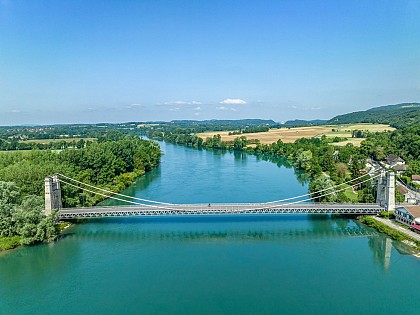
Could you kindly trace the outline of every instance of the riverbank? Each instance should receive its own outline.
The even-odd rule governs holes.
[[[21,246],[21,237],[19,236],[14,236],[10,237],[0,237],[0,252],[16,248],[17,247]]]
[[[357,219],[362,223],[367,225],[375,229],[379,232],[387,235],[393,239],[401,242],[411,247],[417,251],[414,255],[418,257],[420,254],[420,235],[410,231],[394,223],[390,220],[374,216],[362,216]]]
[[[38,244],[40,243],[37,243],[26,245],[23,242],[23,237],[19,236],[13,236],[9,237],[0,237],[0,252],[9,250],[14,249],[21,246],[29,246]],[[57,235],[51,242],[55,241],[60,238],[61,233],[74,225],[73,223],[65,221],[58,221],[55,227],[57,232]]]

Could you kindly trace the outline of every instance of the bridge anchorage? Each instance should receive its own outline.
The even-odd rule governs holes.
[[[382,171],[367,177],[361,176],[341,184],[312,193],[263,203],[227,203],[205,204],[174,204],[145,199],[121,194],[87,184],[62,174],[57,174],[45,178],[45,214],[49,215],[54,210],[58,210],[59,219],[76,219],[106,217],[145,216],[169,216],[180,215],[184,216],[201,215],[274,214],[298,213],[303,214],[376,214],[384,210],[392,212],[395,208],[395,173]],[[366,182],[374,183],[377,178],[377,200],[375,204],[359,204],[322,203],[314,202],[315,199],[337,193]],[[103,206],[76,208],[62,208],[61,183],[84,191],[123,202],[130,205],[118,206]]]

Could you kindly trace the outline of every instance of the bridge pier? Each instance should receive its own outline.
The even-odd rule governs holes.
[[[51,215],[53,210],[56,209],[62,209],[61,189],[58,176],[59,175],[55,174],[51,177],[49,176],[45,177],[45,215]]]
[[[386,174],[383,170],[378,178],[377,191],[377,195],[376,202],[381,206],[385,208],[388,212],[395,210],[395,175],[393,171],[387,171]]]
[[[378,178],[377,187],[377,194],[376,203],[384,207],[385,205],[386,200],[385,196],[386,192],[386,176],[385,171],[381,171],[381,172]]]
[[[386,183],[386,202],[385,207],[388,212],[390,211],[394,211],[395,209],[395,175],[393,171],[389,171],[387,172]]]

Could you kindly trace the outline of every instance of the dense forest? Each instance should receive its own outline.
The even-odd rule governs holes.
[[[44,206],[43,195],[44,191],[44,178],[55,173],[61,173],[86,183],[117,192],[132,184],[136,178],[160,164],[160,146],[154,142],[140,139],[136,136],[119,134],[110,133],[110,138],[96,142],[86,143],[84,147],[64,150],[60,151],[40,150],[4,152],[0,153],[0,237],[0,244],[5,241],[26,244],[52,239],[56,234],[54,227],[54,218],[46,217],[41,213]],[[87,192],[82,192],[70,186],[62,185],[63,197],[63,206],[68,207],[93,205],[104,198],[100,196],[94,196]]]
[[[326,123],[330,124],[338,124],[361,123],[375,123],[388,124],[396,128],[404,128],[408,126],[417,125],[420,121],[420,103],[405,103],[401,104],[382,106],[363,111],[355,112],[337,116],[331,119]]]
[[[317,120],[301,120],[297,119],[295,120],[289,120],[284,123],[284,126],[289,127],[297,127],[314,126],[323,125],[327,123],[327,120],[315,119]]]

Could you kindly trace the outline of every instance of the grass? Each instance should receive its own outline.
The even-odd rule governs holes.
[[[329,125],[317,126],[303,127],[289,128],[271,129],[267,132],[252,133],[242,134],[249,139],[257,139],[264,144],[270,144],[280,139],[285,143],[291,143],[300,138],[307,137],[305,138],[320,137],[324,135],[329,138],[339,137],[348,138],[348,140],[340,142],[334,143],[334,145],[343,145],[350,143],[358,147],[364,139],[362,138],[351,138],[352,130],[359,130],[373,132],[379,132],[396,130],[395,128],[382,124],[361,124],[335,125]],[[241,135],[228,135],[229,131],[222,132],[210,132],[200,133],[197,135],[205,140],[208,137],[212,137],[215,135],[220,134],[223,141],[232,141]]]
[[[344,146],[349,143],[353,144],[355,146],[360,146],[360,143],[365,139],[361,138],[352,138],[352,130],[358,130],[372,132],[377,132],[392,131],[396,129],[384,124],[368,124],[360,123],[356,124],[338,125],[332,126],[330,131],[325,133],[326,138],[331,138],[338,137],[347,138],[347,140],[339,142],[333,144],[337,146]]]
[[[14,236],[12,237],[0,237],[0,251],[5,250],[12,249],[17,247],[21,245],[21,240],[20,236]]]
[[[358,197],[357,193],[354,192],[351,186],[347,185],[342,185],[344,186],[340,186],[340,189],[345,189],[343,188],[347,186],[347,189],[343,191],[344,195],[352,202],[356,202],[358,201]]]
[[[417,250],[420,250],[420,242],[405,234],[386,225],[376,220],[369,216],[364,216],[360,217],[357,218],[360,222],[365,224],[371,227],[376,229],[378,232],[383,233],[398,241],[407,241],[415,244]]]
[[[362,138],[349,138],[348,140],[332,143],[335,146],[344,146],[349,143],[353,144],[355,146],[360,146],[361,142],[366,139]]]
[[[58,233],[60,233],[72,226],[72,223],[65,221],[62,221],[58,222],[55,226],[55,227]]]

